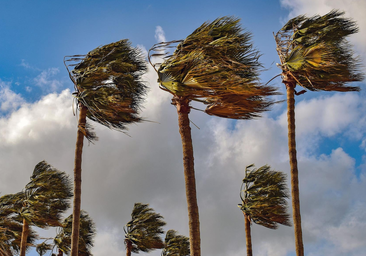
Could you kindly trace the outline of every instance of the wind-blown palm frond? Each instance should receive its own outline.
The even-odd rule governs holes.
[[[146,65],[140,50],[136,48],[132,48],[127,39],[99,47],[90,52],[86,55],[77,55],[71,56],[65,61],[76,61],[80,63],[68,66],[75,66],[73,70],[69,74],[75,86],[77,100],[87,107],[87,117],[91,120],[98,122],[105,126],[118,130],[126,130],[126,124],[142,121],[139,115],[139,107],[145,93],[146,87],[141,78],[142,74],[147,70]]]
[[[160,65],[157,71],[161,88],[179,97],[184,97],[204,103],[207,107],[205,112],[212,115],[228,118],[243,119],[250,119],[269,109],[273,102],[264,98],[278,93],[271,86],[262,86],[259,82],[259,69],[261,65],[258,60],[260,53],[253,48],[251,41],[251,33],[242,31],[238,19],[230,17],[221,17],[210,23],[206,22],[198,28],[184,40],[160,43],[151,48],[149,52],[158,52],[166,46],[180,42],[173,54],[166,57],[164,63]],[[157,54],[152,54],[148,57],[153,57]]]
[[[94,245],[94,238],[96,234],[96,229],[94,223],[90,217],[87,212],[82,210],[80,217],[79,243],[78,250],[79,250],[78,255],[83,256],[92,256],[91,249]],[[64,220],[60,228],[58,233],[54,239],[54,243],[59,250],[66,254],[69,254],[71,247],[72,223],[73,216],[72,214]]]
[[[190,247],[189,238],[182,235],[177,235],[177,232],[174,230],[168,230],[166,234],[165,241],[165,245],[161,255],[164,256],[189,256],[190,254]]]
[[[286,184],[286,177],[283,173],[270,170],[270,166],[266,165],[257,169],[253,168],[255,165],[250,165],[246,167],[245,173],[245,177],[243,180],[241,194],[242,204],[239,205],[240,209],[255,223],[271,229],[276,229],[279,224],[290,226],[290,217],[287,211],[287,206],[288,190]]]
[[[131,252],[137,253],[140,251],[144,252],[148,252],[155,249],[160,249],[164,247],[164,244],[160,236],[164,232],[162,227],[166,224],[163,220],[163,217],[159,214],[154,212],[154,211],[151,207],[150,209],[148,204],[135,203],[131,216],[133,218],[125,225],[125,242],[127,249],[130,245],[131,249]]]
[[[342,16],[345,12],[334,10],[323,16],[315,16],[309,18],[303,15],[294,18],[288,21],[276,35],[277,51],[280,57],[282,70],[287,77],[306,89],[313,90],[338,91],[358,91],[360,87],[348,86],[346,82],[362,81],[364,77],[359,70],[360,66],[360,61],[352,55],[354,55],[349,44],[346,39],[347,36],[359,32],[355,22]]]

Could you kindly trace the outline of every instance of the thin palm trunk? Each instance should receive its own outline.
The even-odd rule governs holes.
[[[26,245],[28,237],[29,231],[29,225],[25,218],[23,218],[23,225],[21,238],[20,251],[20,256],[25,256],[26,250]]]
[[[126,240],[126,256],[131,256],[132,246],[132,242],[130,240]]]
[[[287,91],[287,107],[288,129],[288,143],[289,151],[291,182],[291,192],[292,200],[293,218],[295,238],[296,256],[304,256],[304,251],[302,237],[301,219],[300,210],[299,187],[298,178],[297,155],[296,149],[295,126],[295,107],[294,90],[296,83],[291,81],[289,82],[283,81],[286,85]]]
[[[196,188],[194,167],[193,144],[192,146],[191,130],[188,115],[190,111],[189,100],[184,98],[173,97],[173,103],[177,108],[178,117],[179,131],[181,135],[183,152],[183,161],[184,167],[185,185],[188,211],[189,223],[190,245],[191,256],[201,256],[200,239],[200,229],[199,216],[196,192]]]
[[[74,191],[73,214],[72,232],[71,241],[71,256],[78,256],[79,233],[80,225],[80,219],[81,197],[81,171],[83,143],[84,138],[84,134],[82,130],[85,129],[86,121],[87,108],[82,104],[80,104],[80,111],[79,116],[77,136],[75,153],[74,172]]]
[[[247,256],[252,256],[252,250],[251,233],[251,228],[250,217],[248,216],[244,213],[245,225],[246,240]]]

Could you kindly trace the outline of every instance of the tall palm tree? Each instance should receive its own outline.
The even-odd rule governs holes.
[[[70,56],[64,61],[76,61],[80,63],[73,65],[66,65],[68,71],[71,79],[74,83],[76,92],[74,94],[78,102],[79,116],[75,155],[74,172],[74,185],[73,224],[71,254],[73,256],[77,256],[78,250],[78,238],[80,222],[81,188],[81,168],[83,141],[84,137],[91,141],[97,138],[86,121],[86,117],[103,125],[109,128],[121,131],[125,130],[127,124],[139,122],[142,121],[138,114],[139,110],[139,105],[146,90],[145,86],[141,79],[141,75],[146,71],[146,65],[141,53],[137,48],[132,48],[127,40],[120,41],[99,47],[91,51],[86,55],[78,55]],[[69,66],[76,66],[70,73]]]
[[[60,226],[61,214],[67,210],[70,206],[70,200],[72,196],[72,184],[67,174],[58,170],[50,165],[46,161],[42,161],[35,166],[32,176],[30,177],[31,181],[25,186],[25,190],[19,193],[14,196],[15,200],[13,206],[13,211],[21,219],[23,224],[20,251],[20,256],[25,256],[27,246],[26,244],[30,225],[36,226],[40,228],[45,228],[51,226]]]
[[[162,227],[166,224],[163,220],[163,217],[159,214],[154,212],[153,208],[149,208],[149,204],[135,203],[131,216],[131,220],[128,222],[124,228],[125,234],[126,256],[130,256],[131,252],[136,253],[140,251],[145,252],[149,252],[155,249],[160,249],[164,247],[164,243],[161,238],[160,235],[164,233],[163,229]]]
[[[242,183],[240,195],[242,203],[238,205],[244,214],[247,251],[247,256],[252,256],[251,227],[251,222],[258,224],[271,229],[277,229],[279,223],[280,224],[290,226],[290,216],[287,212],[287,206],[288,190],[286,184],[286,175],[280,172],[270,170],[270,166],[265,165],[257,169],[254,168],[254,164],[248,165],[245,170],[245,177]]]
[[[179,43],[173,54],[165,57],[162,64],[152,64],[158,74],[158,80],[160,88],[172,94],[172,104],[176,106],[178,117],[179,129],[182,141],[185,184],[189,218],[190,250],[193,256],[200,256],[200,227],[196,191],[193,150],[189,117],[188,116],[192,108],[189,103],[195,101],[203,103],[206,107],[204,111],[208,114],[225,118],[242,119],[250,119],[258,116],[262,112],[268,110],[273,103],[264,97],[276,94],[276,90],[269,86],[263,86],[259,83],[258,74],[261,65],[258,61],[260,54],[252,47],[250,32],[242,32],[238,19],[230,17],[221,17],[210,23],[206,22],[198,28],[184,40],[159,43],[151,48],[149,56],[150,64],[154,57],[164,56],[167,48]]]
[[[165,245],[163,250],[161,256],[190,256],[190,251],[189,238],[182,235],[177,235],[177,232],[174,230],[168,230],[166,234],[165,241]]]
[[[313,91],[338,91],[342,92],[353,91],[358,91],[360,87],[354,86],[349,86],[347,82],[363,81],[363,76],[359,71],[359,60],[353,56],[352,48],[346,39],[346,37],[359,31],[355,22],[341,16],[345,13],[334,10],[322,16],[307,17],[303,15],[290,19],[275,36],[277,47],[277,51],[280,58],[281,64],[279,65],[282,70],[282,82],[286,85],[287,93],[288,140],[291,175],[291,181],[293,216],[296,250],[297,256],[304,256],[302,234],[300,208],[298,178],[298,172],[296,151],[295,128],[295,102],[294,95],[306,92],[305,90],[299,93],[295,92],[296,85],[303,87],[308,90]]]

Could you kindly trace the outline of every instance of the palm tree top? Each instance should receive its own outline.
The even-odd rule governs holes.
[[[128,222],[124,228],[125,232],[125,243],[127,244],[128,242],[132,243],[132,252],[137,253],[140,251],[147,252],[156,249],[160,249],[164,247],[164,244],[160,236],[164,232],[162,227],[167,224],[163,221],[163,217],[159,214],[154,212],[153,208],[149,208],[149,204],[135,203],[131,216],[131,220]]]
[[[241,197],[242,202],[238,207],[255,223],[271,229],[276,229],[278,224],[290,226],[290,217],[287,211],[287,199],[289,196],[288,190],[286,184],[286,176],[284,173],[270,170],[271,166],[265,165],[257,169],[251,164],[245,168],[245,177],[242,184],[240,197]]]
[[[346,85],[348,82],[361,81],[364,79],[364,75],[360,72],[360,60],[354,56],[350,45],[345,38],[359,31],[356,23],[350,19],[342,17],[345,13],[337,10],[333,10],[322,16],[317,15],[312,17],[308,17],[301,15],[289,20],[275,36],[278,52],[284,77],[309,90],[342,91],[358,91],[359,87]]]
[[[169,92],[176,97],[184,98],[201,102],[207,106],[205,110],[207,114],[228,118],[241,119],[249,119],[268,109],[273,102],[265,99],[264,97],[277,94],[276,89],[269,86],[262,86],[259,81],[259,70],[262,66],[258,60],[260,56],[259,52],[253,48],[251,41],[251,34],[243,31],[239,24],[240,19],[232,17],[222,17],[210,22],[205,22],[184,40],[165,42],[154,45],[149,52],[149,60],[157,72],[160,88]],[[176,49],[172,55],[168,55],[166,49],[178,43]],[[152,63],[152,57],[163,57],[164,63]]]
[[[141,78],[147,69],[143,55],[138,48],[132,48],[130,42],[126,39],[111,43],[97,48],[91,51],[86,55],[75,55],[65,57],[65,65],[75,86],[75,96],[78,101],[88,108],[87,117],[90,119],[110,128],[122,131],[126,129],[126,124],[143,121],[139,116],[139,109],[147,88]],[[66,65],[66,61],[78,62],[76,64]],[[74,69],[70,72],[69,67],[74,66]]]
[[[189,238],[185,236],[177,234],[177,231],[173,230],[168,230],[166,233],[165,241],[165,245],[161,255],[164,256],[189,256],[190,254],[190,245]]]

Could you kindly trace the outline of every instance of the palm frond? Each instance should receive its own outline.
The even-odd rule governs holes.
[[[254,165],[250,165],[246,167],[240,196],[243,202],[239,206],[242,211],[252,220],[257,224],[261,225],[268,228],[276,229],[278,224],[290,226],[290,217],[287,211],[287,206],[288,190],[286,184],[286,175],[280,172],[272,171],[268,165],[263,166],[257,169],[254,168]]]
[[[71,79],[74,83],[76,92],[76,99],[88,108],[87,117],[91,120],[97,122],[109,128],[122,131],[127,129],[127,124],[143,121],[139,116],[140,107],[147,89],[141,77],[145,73],[147,69],[142,53],[138,48],[132,48],[127,39],[120,41],[99,47],[91,51],[86,55],[76,55],[66,57],[65,62],[68,71]],[[66,64],[69,61],[79,62],[76,64]],[[73,71],[68,69],[73,66]],[[84,130],[88,130],[87,126]]]
[[[206,113],[226,118],[249,119],[258,116],[262,112],[267,110],[274,102],[266,99],[267,96],[278,94],[275,88],[262,86],[259,81],[259,70],[263,65],[258,61],[260,54],[253,46],[251,42],[251,34],[243,31],[239,24],[239,19],[231,17],[221,17],[210,23],[205,22],[184,40],[180,41],[164,42],[159,49],[159,44],[149,50],[153,52],[167,46],[178,44],[173,54],[165,57],[163,62],[156,70],[161,88],[176,96],[201,102],[207,105]],[[149,56],[150,63],[154,53]],[[246,100],[255,105],[248,104]],[[154,68],[158,65],[152,64]]]
[[[358,91],[360,87],[354,86],[349,86],[348,82],[363,81],[364,75],[360,72],[361,64],[360,60],[354,56],[351,46],[346,39],[347,36],[358,32],[358,28],[355,22],[350,19],[342,17],[345,12],[334,10],[323,16],[315,16],[309,18],[303,15],[291,19],[275,36],[277,47],[277,51],[281,61],[281,67],[284,74],[301,86],[309,90],[344,91]]]
[[[190,245],[189,238],[182,235],[177,235],[177,232],[174,230],[168,230],[166,234],[165,241],[165,245],[161,255],[164,256],[189,256],[190,254]]]

